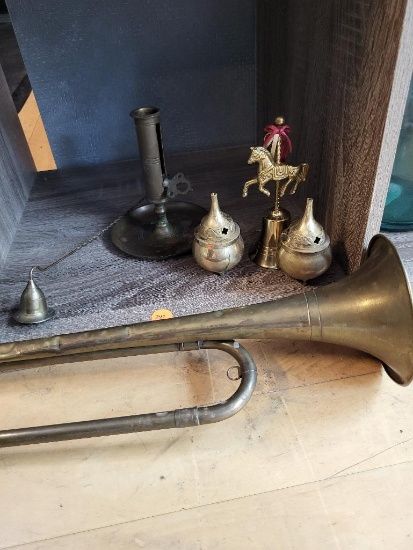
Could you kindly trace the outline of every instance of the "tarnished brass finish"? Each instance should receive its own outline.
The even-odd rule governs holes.
[[[170,179],[167,175],[163,151],[160,121],[160,110],[156,107],[143,107],[132,111],[130,115],[134,120],[140,153],[146,197],[150,204],[139,207],[132,210],[114,224],[111,235],[113,243],[121,250],[127,254],[137,258],[149,260],[163,260],[190,251],[192,246],[193,231],[205,213],[205,209],[187,202],[169,202],[178,195],[183,195],[193,190],[190,183],[181,172]]]
[[[116,223],[111,232],[112,240],[120,250],[132,256],[147,260],[153,260],[166,259],[187,252],[191,249],[194,230],[205,213],[205,209],[192,203],[180,201],[171,201],[161,205],[147,204],[131,211]],[[158,208],[163,208],[159,216],[156,212]]]
[[[280,208],[280,198],[284,195],[290,184],[293,184],[290,190],[290,194],[294,194],[299,184],[305,180],[310,166],[305,163],[298,166],[291,166],[281,161],[282,138],[282,130],[286,128],[282,117],[277,117],[275,121],[276,126],[272,128],[278,133],[274,139],[272,149],[275,143],[274,156],[264,147],[251,147],[251,153],[248,160],[249,164],[258,163],[257,177],[245,182],[243,189],[242,196],[247,197],[249,187],[254,184],[258,184],[258,190],[269,197],[270,193],[264,186],[270,181],[275,181],[275,206],[263,220],[263,225],[260,239],[255,249],[249,257],[258,265],[265,268],[278,269],[277,252],[282,232],[287,228],[290,222],[290,214],[287,210]]]
[[[312,279],[320,275],[326,271],[330,265],[332,260],[332,254],[330,244],[330,238],[326,234],[322,226],[314,219],[313,212],[313,199],[307,199],[306,208],[303,217],[289,226],[281,235],[280,243],[277,253],[277,262],[280,269],[290,276],[297,279],[305,281]]]
[[[290,215],[289,211],[283,208],[279,208],[278,211],[270,210],[267,216],[263,217],[263,221],[261,235],[255,250],[250,255],[251,260],[261,267],[273,269],[278,269],[277,253],[279,241],[284,230],[290,223]]]
[[[47,265],[36,265],[30,270],[29,281],[24,290],[21,296],[19,308],[13,315],[14,320],[20,323],[27,324],[37,324],[50,319],[54,317],[54,310],[47,307],[46,298],[43,292],[33,280],[33,275],[34,271],[46,272],[93,242],[118,223],[124,216],[116,218],[116,219],[91,237],[84,241],[55,260]]]
[[[166,171],[163,150],[160,120],[160,110],[156,107],[143,107],[131,111],[130,116],[134,119],[145,183],[145,188],[147,197],[150,203],[162,202],[165,200],[166,192],[163,182],[166,177]]]
[[[242,380],[234,394],[227,399],[215,404],[201,407],[195,407],[115,418],[109,418],[87,421],[0,431],[0,447],[6,447],[104,436],[172,428],[181,428],[219,422],[231,417],[240,411],[248,402],[256,386],[257,374],[255,363],[247,351],[235,341],[209,341],[180,344],[149,346],[134,350],[133,355],[143,355],[201,349],[218,349],[232,356],[237,362],[238,378],[233,378],[227,373],[228,378],[232,380]]]
[[[408,385],[413,377],[413,311],[412,292],[401,261],[393,244],[384,235],[376,235],[370,243],[367,259],[360,269],[337,283],[271,302],[166,320],[58,336],[51,338],[0,345],[0,371],[28,367],[31,360],[42,359],[46,364],[53,357],[85,358],[87,353],[110,354],[116,349],[118,354],[140,354],[139,349],[146,347],[145,353],[166,351],[165,346],[171,345],[176,350],[176,339],[183,343],[202,340],[198,347],[217,347],[215,340],[241,338],[303,340],[325,342],[354,348],[368,353],[378,358],[391,378],[400,385]],[[191,425],[180,421],[181,413],[174,412],[144,415],[143,423],[134,424],[136,417],[109,420],[94,421],[84,428],[85,424],[54,426],[0,432],[0,445],[14,445],[102,435]],[[200,423],[199,411],[206,412],[202,422],[215,422],[214,406],[189,413],[194,424]],[[256,375],[247,381],[246,393],[237,394],[240,401],[250,397]],[[254,372],[255,367],[247,366],[241,375],[244,380],[245,372]],[[98,432],[102,424],[102,433]],[[173,419],[178,418],[178,425]]]
[[[45,296],[43,292],[33,279],[33,268],[30,272],[29,280],[21,296],[18,310],[13,315],[14,320],[23,324],[37,324],[50,319],[54,316],[54,310],[48,307]]]
[[[244,249],[244,245],[238,224],[227,214],[222,212],[219,206],[217,193],[211,193],[211,208],[209,213],[202,219],[200,224],[195,231],[193,245],[192,249],[194,258],[199,265],[207,270],[218,273],[222,273],[231,269],[241,260]]]
[[[261,146],[259,147],[251,147],[251,154],[248,160],[248,164],[258,163],[258,172],[257,177],[247,181],[244,185],[242,196],[245,197],[248,195],[248,188],[253,184],[258,184],[258,190],[269,197],[270,193],[264,186],[270,181],[274,181],[278,190],[279,186],[279,197],[283,196],[288,188],[289,184],[293,183],[289,194],[294,194],[299,184],[305,180],[309,169],[309,165],[305,163],[295,166],[289,165],[282,163],[278,160],[274,160],[268,150]],[[280,188],[280,182],[283,180],[288,180],[283,183]],[[280,148],[280,144],[277,144],[277,152]]]

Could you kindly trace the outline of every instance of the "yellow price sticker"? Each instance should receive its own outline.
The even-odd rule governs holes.
[[[174,317],[171,311],[166,309],[159,309],[154,311],[151,315],[151,320],[154,321],[169,319]]]

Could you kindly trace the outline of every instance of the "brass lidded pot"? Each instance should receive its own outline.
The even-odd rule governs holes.
[[[329,236],[325,233],[323,227],[314,219],[313,212],[313,199],[308,198],[305,210],[303,217],[290,225],[288,229],[281,234],[280,244],[277,253],[277,262],[280,269],[293,278],[304,281],[312,279],[319,276],[327,270],[331,263],[332,259],[332,255]]]
[[[218,197],[216,193],[211,193],[211,208],[208,214],[202,218],[201,222],[195,230],[192,250],[195,261],[206,270],[218,273],[222,273],[231,269],[238,264],[242,257],[244,249],[244,245],[238,224],[227,214],[221,211],[218,201]]]

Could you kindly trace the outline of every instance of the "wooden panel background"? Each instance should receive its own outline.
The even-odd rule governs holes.
[[[368,219],[365,242],[374,232],[377,224],[381,222],[387,194],[385,190],[390,179],[396,151],[394,146],[398,144],[400,134],[401,124],[413,75],[413,1],[409,0],[407,3],[395,72],[382,142],[370,212]],[[398,238],[405,243],[413,241],[408,232]],[[406,262],[406,256],[402,255],[402,259]],[[412,261],[411,255],[408,262]]]
[[[259,120],[262,125],[272,121],[277,113],[283,113],[293,129],[291,135],[295,148],[291,161],[308,162],[311,166],[308,182],[301,187],[298,198],[303,205],[306,196],[314,196],[316,217],[324,224],[331,238],[335,254],[350,272],[360,264],[366,244],[374,233],[378,232],[396,147],[413,64],[413,47],[407,48],[408,37],[413,35],[412,0],[395,0],[384,2],[363,0],[309,1],[264,0],[258,4],[258,85],[262,111]]]
[[[10,93],[3,71],[0,65],[0,267],[4,262],[14,236],[26,202],[35,176],[35,167],[22,129]]]

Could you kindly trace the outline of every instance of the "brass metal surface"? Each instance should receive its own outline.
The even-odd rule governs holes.
[[[130,115],[134,120],[144,178],[146,194],[149,202],[154,203],[165,200],[166,192],[163,183],[166,176],[166,170],[163,149],[160,119],[160,109],[156,107],[143,107],[131,111]]]
[[[249,257],[258,265],[265,268],[278,269],[277,253],[282,232],[287,228],[290,222],[290,213],[280,207],[280,199],[292,183],[290,194],[294,194],[299,184],[305,180],[310,166],[305,163],[295,166],[283,163],[281,154],[282,146],[282,130],[290,128],[283,126],[285,120],[281,117],[277,117],[275,121],[276,126],[271,128],[278,133],[273,137],[272,146],[273,154],[264,147],[251,147],[251,153],[247,164],[258,163],[257,177],[245,182],[243,189],[242,196],[247,197],[249,187],[254,184],[258,184],[258,190],[269,197],[270,193],[264,186],[270,181],[275,181],[275,203],[273,208],[263,220],[263,225],[260,239],[255,249]]]
[[[293,223],[282,233],[277,251],[277,264],[285,273],[294,278],[305,281],[315,278],[325,272],[331,264],[332,256],[329,237],[325,232],[322,226],[314,219],[313,212],[313,199],[307,199],[306,207],[302,218]]]
[[[182,428],[220,422],[238,413],[248,402],[256,386],[257,374],[255,363],[243,346],[233,341],[211,341],[180,344],[143,347],[135,351],[135,355],[143,355],[181,351],[191,351],[199,349],[218,349],[228,354],[237,361],[238,377],[233,378],[227,373],[228,379],[241,381],[234,394],[227,399],[216,404],[206,406],[187,408],[115,418],[109,418],[87,421],[0,431],[0,448],[5,447],[88,438],[173,428]]]
[[[112,241],[121,250],[127,254],[137,258],[148,260],[162,260],[190,251],[192,246],[193,229],[197,226],[205,210],[197,206],[186,203],[170,203],[171,199],[179,195],[184,195],[193,190],[189,182],[181,172],[170,179],[167,174],[163,150],[160,120],[160,110],[156,107],[144,107],[133,110],[130,115],[134,120],[141,160],[146,198],[150,204],[133,210],[116,222],[112,230]]]
[[[306,205],[302,218],[292,223],[284,234],[283,242],[286,247],[293,251],[307,254],[311,254],[327,248],[330,244],[330,240],[320,223],[315,220],[313,213],[313,199],[307,198]]]
[[[156,212],[160,205],[150,204],[136,208],[120,219],[112,228],[111,237],[115,245],[121,250],[129,255],[142,259],[153,260],[164,259],[191,251],[194,230],[206,212],[204,208],[189,202],[170,201],[162,205],[168,222],[162,223],[163,217]]]
[[[307,254],[303,252],[296,252],[283,245],[283,237],[281,237],[280,245],[277,250],[276,261],[279,268],[285,273],[291,277],[304,282],[317,278],[325,272],[331,264],[332,260],[332,253],[330,247],[312,254]]]
[[[140,354],[139,348],[145,348],[142,353],[163,352],[167,346],[186,348],[188,342],[203,341],[189,346],[217,347],[215,340],[242,338],[302,340],[325,342],[355,348],[378,358],[391,378],[398,384],[408,385],[413,377],[413,305],[411,288],[398,253],[392,243],[384,235],[376,235],[370,242],[367,259],[360,269],[339,282],[274,301],[237,308],[165,320],[59,336],[49,338],[0,345],[0,369],[5,371],[17,369],[21,360],[26,368],[32,360],[44,359],[46,364],[54,357],[68,356],[85,359],[92,351],[110,355],[115,349],[120,354]],[[57,426],[0,432],[0,445],[11,445],[108,434],[191,425],[181,421],[181,413],[174,412],[142,415],[142,423],[134,417],[104,421],[97,421],[68,428]],[[215,410],[213,406],[209,412],[206,407],[204,422],[214,422]],[[200,414],[190,411],[191,422],[199,423]],[[248,379],[246,395],[250,396],[254,382]],[[254,371],[255,367],[246,367],[247,372]],[[166,420],[164,425],[161,420],[163,414]],[[237,344],[231,344],[236,350]]]
[[[284,195],[291,183],[293,184],[289,194],[294,194],[299,184],[305,180],[307,176],[309,168],[309,164],[303,163],[298,166],[294,166],[275,161],[268,150],[261,146],[257,147],[251,147],[251,153],[248,160],[248,164],[258,163],[258,170],[257,177],[245,182],[243,189],[242,196],[247,197],[249,187],[254,184],[258,184],[258,190],[269,197],[270,193],[264,186],[270,181],[274,181],[279,187],[281,180],[286,180],[280,188],[279,194],[280,198]],[[277,145],[277,151],[281,147]]]
[[[52,262],[46,265],[37,265],[30,269],[29,280],[21,296],[18,310],[13,313],[13,319],[17,322],[23,324],[37,324],[52,319],[55,315],[55,311],[47,306],[46,298],[43,292],[33,279],[33,273],[36,271],[45,272],[52,268],[89,245],[105,233],[119,222],[124,219],[124,216],[120,216],[113,221],[94,235],[76,246]],[[131,210],[136,210],[137,207],[129,209],[125,216],[126,218]],[[139,205],[144,198],[143,196],[138,203]]]
[[[280,239],[283,232],[289,225],[291,217],[289,211],[283,208],[279,208],[278,211],[272,210],[263,218],[261,235],[255,249],[250,255],[252,261],[261,267],[273,269],[279,269],[277,254]]]
[[[48,307],[44,293],[32,278],[33,268],[30,273],[30,278],[21,296],[18,310],[13,315],[14,320],[23,324],[37,324],[53,318],[55,313],[53,309]]]
[[[238,264],[242,257],[244,249],[244,245],[238,224],[227,214],[221,211],[218,201],[218,197],[216,193],[211,193],[211,207],[209,213],[202,219],[200,224],[195,230],[192,250],[195,261],[206,270],[218,273],[222,273],[231,269]]]
[[[339,344],[367,352],[383,361],[393,372],[399,383],[408,384],[413,376],[413,317],[411,288],[401,261],[393,244],[385,236],[378,234],[370,242],[367,261],[356,272],[336,283],[277,300],[248,306],[168,319],[161,322],[148,322],[39,339],[0,344],[0,371],[19,368],[16,362],[81,354],[99,351],[133,348],[152,345],[201,340],[215,340],[239,338],[314,340]]]

